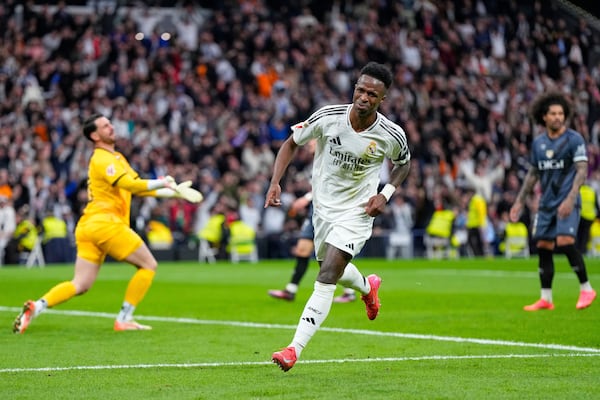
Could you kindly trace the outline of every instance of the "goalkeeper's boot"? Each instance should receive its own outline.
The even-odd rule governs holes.
[[[17,334],[23,334],[29,325],[31,321],[34,317],[35,311],[35,302],[31,300],[27,300],[24,304],[23,308],[20,314],[16,318],[13,325],[13,332]]]
[[[544,299],[540,299],[534,303],[530,305],[526,305],[523,309],[526,311],[536,311],[545,309],[549,310],[553,310],[554,308],[554,304]]]
[[[278,365],[285,373],[292,368],[297,361],[297,357],[296,353],[295,348],[291,346],[276,352],[272,354],[272,361]]]
[[[275,298],[289,301],[293,301],[295,298],[295,293],[293,293],[287,290],[269,290],[268,293],[271,297]]]
[[[123,322],[115,320],[114,325],[114,330],[117,331],[121,331],[142,330],[151,330],[152,328],[151,326],[140,324],[132,320],[130,321],[123,321]]]
[[[597,293],[593,290],[589,290],[591,291],[581,291],[580,294],[576,307],[578,309],[583,309],[589,307],[596,297]]]
[[[374,320],[377,316],[381,305],[378,296],[378,291],[381,284],[381,278],[374,274],[367,276],[371,289],[369,293],[360,297],[365,302],[367,315],[370,320]]]

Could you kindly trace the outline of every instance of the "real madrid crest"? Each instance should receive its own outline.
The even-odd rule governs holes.
[[[374,155],[376,151],[376,143],[375,141],[371,141],[368,146],[366,150],[366,153],[370,155]]]
[[[554,150],[550,149],[547,149],[545,152],[546,157],[549,159],[553,158],[554,154]]]

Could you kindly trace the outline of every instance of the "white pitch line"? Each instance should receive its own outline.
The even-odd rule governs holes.
[[[423,269],[414,270],[417,273],[421,273],[438,275],[455,276],[462,275],[460,276],[483,277],[508,278],[510,279],[515,278],[539,278],[539,275],[537,271],[516,271],[494,270],[473,270],[451,269],[452,268],[444,269]],[[574,273],[565,271],[555,273],[555,278],[572,278]],[[588,273],[589,276],[598,275],[593,273]]]
[[[320,331],[355,334],[362,335],[399,338],[451,342],[498,346],[518,347],[565,351],[589,353],[600,353],[600,348],[584,347],[556,344],[519,342],[513,341],[488,339],[445,336],[393,332],[353,329],[321,327]],[[189,318],[181,318],[154,316],[141,316],[136,316],[137,320],[174,323],[206,325],[213,325],[265,329],[277,329],[296,330],[296,325],[288,325],[235,321],[204,320]],[[110,313],[91,312],[86,311],[48,309],[46,313],[71,316],[97,317],[114,319],[115,315]],[[0,312],[13,312],[18,313],[22,308],[0,306]]]
[[[421,361],[436,361],[484,359],[527,359],[542,358],[565,357],[599,357],[600,354],[568,353],[570,354],[518,354],[496,355],[478,355],[452,356],[440,355],[416,357],[397,357],[354,359],[305,360],[298,361],[296,365],[305,364],[350,363],[367,363],[390,362]],[[241,366],[254,366],[269,365],[273,362],[261,361],[256,362],[217,362],[165,364],[166,363],[149,364],[113,365],[103,365],[60,367],[18,368],[12,368],[0,369],[0,373],[8,373],[53,372],[83,370],[106,370],[129,369],[173,368],[195,368]]]

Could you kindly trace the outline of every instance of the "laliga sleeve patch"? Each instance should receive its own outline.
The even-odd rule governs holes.
[[[116,170],[114,164],[111,164],[106,167],[106,175],[109,176],[114,176],[116,172]]]

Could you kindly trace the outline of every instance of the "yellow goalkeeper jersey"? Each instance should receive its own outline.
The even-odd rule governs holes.
[[[143,185],[138,179],[139,175],[130,165],[124,156],[117,151],[113,152],[100,148],[96,148],[93,153],[89,162],[88,177],[88,203],[84,209],[82,218],[100,214],[108,214],[116,216],[122,220],[125,224],[129,225],[131,200],[132,194],[130,190],[134,188],[122,188],[118,186],[119,181],[125,177],[125,181],[138,180],[139,183]],[[141,189],[141,187],[135,189]]]

